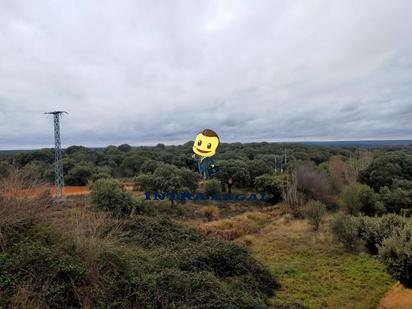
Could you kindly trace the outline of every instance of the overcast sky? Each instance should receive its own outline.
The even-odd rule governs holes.
[[[91,1],[87,0],[69,1],[14,1],[0,0],[0,149],[34,148],[53,145],[52,118],[41,113],[54,110],[65,110],[70,113],[62,118],[62,137],[64,145],[80,144],[90,146],[127,143],[134,145],[173,144],[193,140],[198,131],[207,128],[215,130],[224,142],[245,141],[345,140],[364,139],[412,139],[412,0],[273,1],[222,1],[152,1]]]

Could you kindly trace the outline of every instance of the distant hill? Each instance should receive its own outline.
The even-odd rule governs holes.
[[[372,147],[395,146],[408,146],[412,145],[412,140],[365,140],[361,141],[318,141],[300,142],[303,144],[315,145],[324,146],[347,147]]]

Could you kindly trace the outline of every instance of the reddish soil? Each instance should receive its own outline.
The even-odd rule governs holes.
[[[14,192],[7,192],[11,195],[15,195],[14,194],[21,196],[33,197],[36,196],[40,195],[45,192],[49,191],[53,196],[56,194],[56,189],[53,185],[53,187],[49,186],[41,186],[43,187],[38,187],[27,189],[18,190]],[[91,189],[87,186],[65,186],[64,189],[64,195],[67,196],[78,195],[82,195],[89,194]]]
[[[408,309],[412,308],[412,289],[405,288],[399,283],[391,288],[382,300],[379,306],[379,309]]]
[[[64,189],[64,194],[65,196],[78,195],[86,195],[90,193],[90,188],[87,186],[65,186]],[[51,191],[52,193],[56,191],[54,187]]]
[[[22,196],[24,195],[30,197],[37,196],[41,194],[46,191],[48,191],[54,196],[56,193],[56,188],[53,186],[42,186],[44,187],[39,187],[21,190],[19,190],[15,192],[10,192],[10,194],[17,194]],[[64,195],[67,196],[82,195],[86,195],[90,194],[90,190],[89,186],[65,186],[64,189]],[[133,183],[124,183],[125,187],[127,191],[132,191],[134,187]]]

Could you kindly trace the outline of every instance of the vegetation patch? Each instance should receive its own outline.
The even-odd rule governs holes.
[[[282,287],[270,301],[273,306],[288,304],[293,307],[300,305],[310,308],[330,307],[335,308],[370,308],[375,306],[394,282],[385,271],[385,266],[377,259],[364,253],[360,255],[346,252],[330,237],[327,226],[315,233],[311,227],[303,220],[284,221],[280,217],[258,234],[246,236],[250,248],[258,260],[268,267],[273,274],[278,277]],[[238,242],[243,242],[245,238],[240,238]]]

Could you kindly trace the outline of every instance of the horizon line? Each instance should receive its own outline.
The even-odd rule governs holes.
[[[262,140],[258,141],[246,141],[244,142],[240,141],[222,142],[222,144],[227,144],[240,143],[244,144],[259,143],[267,143],[271,144],[275,143],[282,144],[296,144],[319,143],[338,143],[361,142],[378,142],[412,142],[412,138],[388,139],[378,139],[366,138],[364,139],[342,139],[312,140],[299,140],[269,141]],[[153,144],[143,144],[145,143],[139,145],[135,144],[130,144],[126,142],[122,143],[109,143],[104,146],[86,146],[80,143],[78,144],[65,145],[61,148],[66,149],[73,146],[82,146],[86,148],[105,148],[111,145],[118,147],[119,145],[126,144],[130,145],[132,147],[155,147],[160,144],[164,144],[166,146],[181,146],[188,142],[192,141],[190,140],[183,143],[168,144],[160,142]],[[23,148],[2,148],[0,143],[0,151],[25,151],[45,149],[52,149],[55,147],[51,144],[50,146],[39,146]]]

